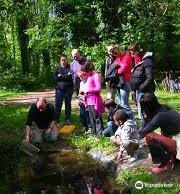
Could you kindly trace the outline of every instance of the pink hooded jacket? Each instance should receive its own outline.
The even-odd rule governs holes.
[[[87,81],[86,88],[87,86],[86,103],[88,105],[93,105],[95,110],[98,112],[96,113],[102,114],[104,112],[104,108],[103,101],[100,95],[101,89],[102,89],[101,86],[101,78],[98,74],[93,71],[92,72],[87,79]]]
[[[117,57],[115,61],[114,60],[114,64],[117,64],[121,67],[118,70],[118,74],[123,74],[124,78],[126,81],[130,81],[131,77],[131,70],[132,66],[131,55],[126,53],[122,55]]]

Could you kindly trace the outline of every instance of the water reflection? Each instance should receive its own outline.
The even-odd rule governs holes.
[[[25,159],[19,163],[18,159],[15,160],[15,164],[12,175],[8,170],[8,176],[9,182],[6,180],[7,187],[5,192],[1,194],[9,193],[23,194],[84,194],[97,193],[101,194],[106,193],[112,193],[114,182],[111,176],[107,173],[105,168],[104,168],[95,161],[83,154],[70,149],[62,149],[57,152],[48,153],[40,152],[38,156],[38,160],[35,158],[31,158],[31,163]]]

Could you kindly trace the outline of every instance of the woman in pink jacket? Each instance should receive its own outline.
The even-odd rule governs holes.
[[[91,132],[93,134],[101,134],[101,133],[103,129],[101,114],[104,112],[104,108],[103,101],[100,95],[101,89],[101,78],[99,74],[94,71],[94,66],[91,62],[87,61],[81,68],[81,71],[84,72],[84,76],[86,73],[87,78],[85,99],[88,112],[89,112],[89,116],[90,124],[91,131],[88,132]]]
[[[121,106],[125,108],[130,110],[131,112],[131,109],[129,105],[129,101],[130,87],[131,71],[132,63],[131,55],[128,53],[126,53],[121,51],[117,52],[117,51],[113,54],[115,54],[117,58],[116,59],[113,63],[119,65],[119,68],[116,76],[122,77],[121,78],[121,84],[118,84],[117,89],[117,93],[119,102]]]

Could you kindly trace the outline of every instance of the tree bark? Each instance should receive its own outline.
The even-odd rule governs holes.
[[[17,26],[18,40],[20,48],[21,58],[22,71],[23,75],[28,74],[29,72],[29,51],[28,46],[29,38],[27,34],[25,34],[25,32],[28,26],[28,22],[27,18],[26,18],[22,16],[21,17],[17,17]]]

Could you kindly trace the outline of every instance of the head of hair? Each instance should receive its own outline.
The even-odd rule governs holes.
[[[63,53],[60,55],[60,58],[64,57],[67,58],[67,55]]]
[[[114,50],[115,44],[111,44],[106,47],[106,48],[109,54],[109,52],[112,52],[113,48]]]
[[[121,121],[123,123],[125,123],[127,121],[128,117],[127,113],[123,110],[121,109],[118,110],[114,113],[113,118],[114,120]]]
[[[46,108],[47,103],[45,98],[43,97],[39,97],[38,99],[37,97],[36,103],[37,109],[41,111],[44,111]]]
[[[116,102],[111,99],[106,99],[104,102],[104,107],[107,108],[115,108],[117,106]]]
[[[122,48],[121,48],[117,45],[113,45],[113,48],[111,50],[112,53],[121,52],[122,52]]]
[[[78,53],[80,56],[81,54],[81,53],[79,49],[73,49],[71,52],[72,56]]]
[[[131,44],[128,48],[129,51],[133,51],[138,54],[140,54],[143,50],[143,49],[140,43],[138,42]]]
[[[160,104],[158,101],[157,97],[153,94],[155,93],[145,93],[141,96],[140,101],[141,109],[142,113],[145,113],[146,114],[148,119],[152,119],[154,115],[161,111],[166,111],[171,109],[168,106]]]
[[[81,66],[81,71],[86,72],[90,72],[94,70],[94,66],[93,63],[89,62],[91,61],[87,61],[84,63],[85,64]]]

